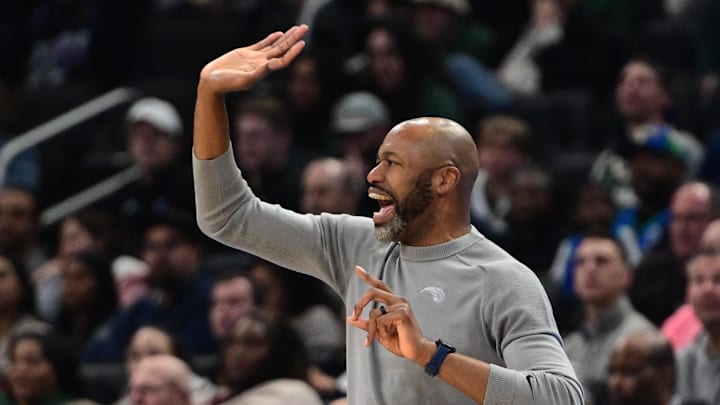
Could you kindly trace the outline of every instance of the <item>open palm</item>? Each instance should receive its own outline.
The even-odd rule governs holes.
[[[271,71],[284,68],[298,55],[304,46],[304,41],[300,40],[309,28],[304,25],[291,27],[287,32],[277,32],[269,35],[255,44],[245,47],[235,49],[221,56],[207,64],[201,72],[201,79],[217,93],[224,94],[230,92],[248,89]]]

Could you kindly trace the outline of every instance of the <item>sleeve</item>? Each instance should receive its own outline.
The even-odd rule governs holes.
[[[486,319],[491,319],[491,331],[505,365],[491,365],[485,404],[511,404],[515,405],[552,404],[579,405],[583,404],[583,391],[570,362],[562,346],[562,341],[552,316],[552,308],[538,279],[526,268],[508,263],[494,280],[486,285],[485,294],[492,298],[487,308]]]
[[[314,276],[340,290],[345,283],[345,274],[353,270],[350,264],[358,259],[347,251],[358,252],[368,247],[359,242],[359,236],[364,232],[355,232],[364,226],[362,221],[370,219],[340,215],[304,215],[285,209],[278,205],[265,203],[255,196],[245,181],[235,163],[231,146],[223,155],[211,160],[199,160],[193,155],[193,168],[198,227],[208,236],[226,245],[256,255],[286,268]]]

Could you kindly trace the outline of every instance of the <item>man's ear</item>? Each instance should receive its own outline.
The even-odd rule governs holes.
[[[445,194],[449,192],[456,187],[459,182],[460,178],[460,172],[458,168],[454,166],[447,166],[437,170],[433,177],[433,182],[435,190],[438,194]]]

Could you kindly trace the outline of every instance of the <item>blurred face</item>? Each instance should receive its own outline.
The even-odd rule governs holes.
[[[707,187],[700,185],[693,185],[684,187],[676,193],[671,205],[671,219],[669,231],[671,246],[673,253],[679,257],[686,258],[695,252],[699,247],[703,232],[711,220],[710,192]]]
[[[343,171],[342,164],[335,161],[330,162],[312,164],[306,168],[302,181],[301,209],[306,213],[319,214],[322,212],[335,213],[345,213],[352,214],[352,204],[354,197],[354,193],[350,190],[346,189],[343,177]]]
[[[70,217],[62,223],[60,231],[59,252],[60,256],[68,256],[93,247],[95,245],[93,237],[87,229],[83,227],[81,223],[74,217]]]
[[[254,308],[253,292],[252,285],[248,279],[244,277],[235,277],[215,284],[212,293],[212,306],[210,312],[210,321],[213,334],[221,341],[226,340],[230,336],[233,327],[239,318],[246,314]]]
[[[132,373],[129,385],[129,396],[132,405],[186,405],[190,403],[188,393],[183,390],[167,378],[163,373],[148,367],[141,365]]]
[[[642,202],[668,203],[673,193],[680,183],[685,175],[685,170],[683,164],[673,159],[655,154],[651,152],[641,150],[634,153],[630,163],[631,169],[631,181],[633,189]]]
[[[5,258],[0,256],[0,313],[12,313],[18,309],[23,293],[21,284],[17,277],[10,261]]]
[[[174,355],[173,350],[172,342],[169,336],[162,331],[149,327],[143,327],[136,332],[130,343],[128,357],[128,368],[131,374],[139,362],[146,357],[159,354],[165,354]]]
[[[303,58],[296,61],[291,68],[288,88],[290,100],[296,111],[305,111],[313,107],[317,104],[321,94],[321,83],[318,76],[317,62],[309,58]]]
[[[172,136],[162,132],[150,124],[143,122],[137,122],[130,127],[128,137],[128,148],[133,161],[144,171],[153,172],[170,166],[176,157],[179,147],[176,141]]]
[[[90,268],[84,263],[79,260],[71,259],[65,264],[61,270],[62,281],[63,285],[63,303],[69,307],[75,309],[81,309],[85,306],[92,305],[94,298],[94,292],[96,288],[96,279]]]
[[[519,173],[514,177],[511,189],[511,210],[510,215],[515,222],[530,222],[543,217],[547,214],[551,207],[552,196],[548,186],[547,181],[544,176],[537,173],[525,172],[527,173]]]
[[[607,191],[597,188],[588,188],[580,191],[574,216],[574,221],[584,229],[601,231],[609,229],[610,225],[614,219],[615,215],[615,208]]]
[[[424,168],[424,161],[420,149],[416,146],[412,134],[415,129],[407,127],[395,127],[387,136],[380,148],[378,154],[378,162],[367,176],[367,180],[370,184],[369,197],[378,201],[381,209],[373,214],[376,237],[382,241],[403,241],[407,242],[416,234],[422,234],[414,231],[423,227],[423,218],[431,214],[429,208],[433,199],[432,178],[433,170]]]
[[[478,154],[480,162],[480,166],[485,170],[491,179],[508,180],[516,170],[526,162],[527,158],[523,152],[514,147],[508,139],[502,139],[502,136],[497,136],[481,142],[478,146]]]
[[[650,358],[647,347],[643,346],[640,342],[629,340],[616,347],[611,356],[609,370],[608,387],[614,404],[621,405],[663,405],[659,398],[662,393],[668,390],[667,386],[671,384],[660,370],[649,362]]]
[[[663,88],[655,71],[647,64],[640,62],[632,62],[623,69],[616,91],[616,101],[619,112],[627,119],[640,122],[655,122],[662,119],[662,114],[668,106],[670,101],[667,93]]]
[[[286,145],[280,142],[283,137],[279,133],[265,118],[259,115],[246,113],[239,116],[235,123],[236,127],[235,150],[241,170],[255,171],[274,166],[277,159],[279,147]]]
[[[197,247],[185,239],[183,235],[172,226],[160,224],[152,227],[146,233],[142,258],[149,265],[149,279],[154,283],[161,284],[185,279],[194,274],[199,260],[199,252]]]
[[[720,326],[720,257],[716,255],[703,255],[690,263],[688,270],[687,300],[692,306],[696,314],[706,328],[717,330]]]
[[[575,275],[574,282],[575,290],[582,301],[598,306],[605,307],[612,305],[625,290],[629,284],[629,272],[615,243],[607,239],[589,237],[584,239],[577,248],[574,262]]]
[[[40,398],[52,393],[56,388],[56,380],[54,371],[51,364],[44,355],[40,343],[33,339],[24,339],[17,342],[11,355],[11,365],[9,373],[10,382],[14,393],[20,399],[24,401]]]
[[[27,244],[32,243],[36,229],[36,223],[34,215],[36,208],[34,196],[21,190],[13,189],[0,190],[0,246],[8,248],[14,248],[25,249]]]
[[[371,70],[374,81],[381,90],[388,92],[395,90],[404,80],[405,72],[405,67],[401,56],[396,47],[396,43],[388,31],[381,29],[376,29],[370,33],[367,45],[369,54],[371,58]]]
[[[266,327],[262,324],[245,316],[237,322],[234,328],[228,345],[225,351],[225,364],[227,375],[230,381],[235,384],[240,383],[252,377],[269,354],[271,343],[267,335]]]

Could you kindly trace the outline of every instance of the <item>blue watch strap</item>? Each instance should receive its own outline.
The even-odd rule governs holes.
[[[425,368],[425,373],[433,377],[437,375],[446,357],[451,353],[457,352],[455,348],[439,339],[435,342],[437,347],[435,352],[430,361]]]

